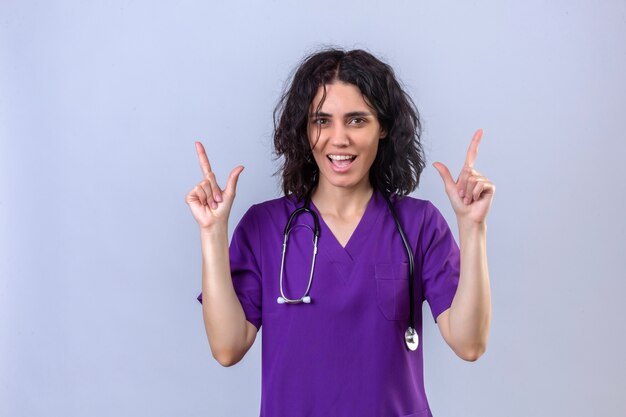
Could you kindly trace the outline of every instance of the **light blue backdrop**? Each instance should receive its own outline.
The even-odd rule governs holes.
[[[626,4],[622,1],[398,1],[294,2],[284,1],[174,2],[132,1],[54,2],[2,0],[0,12],[0,416],[258,416],[260,396],[260,336],[242,363],[224,369],[211,356],[196,296],[201,288],[200,233],[183,197],[202,178],[193,141],[202,140],[221,183],[236,164],[245,164],[231,218],[231,228],[251,204],[281,195],[271,152],[271,113],[290,71],[304,54],[323,44],[367,49],[391,63],[414,98],[423,117],[427,167],[416,196],[430,200],[443,212],[458,238],[454,215],[433,161],[446,163],[456,178],[474,130],[485,129],[475,167],[498,186],[488,222],[488,250],[494,315],[487,352],[476,363],[463,362],[446,346],[425,306],[425,384],[434,416],[625,416],[624,345],[626,233],[623,159],[626,152]]]

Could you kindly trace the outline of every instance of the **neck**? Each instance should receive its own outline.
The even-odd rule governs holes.
[[[373,188],[368,182],[354,188],[344,188],[332,186],[321,181],[318,185],[312,192],[311,199],[320,212],[338,217],[349,217],[356,213],[362,213],[364,212],[373,193]]]

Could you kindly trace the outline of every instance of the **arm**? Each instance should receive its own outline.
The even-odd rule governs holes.
[[[495,184],[473,168],[479,145],[483,133],[482,129],[478,129],[474,135],[467,152],[465,163],[457,181],[455,182],[446,166],[439,162],[433,164],[440,174],[444,182],[446,191],[456,215],[460,238],[460,273],[458,287],[450,308],[440,315],[441,319],[439,326],[443,337],[453,350],[464,359],[473,361],[479,358],[486,349],[491,317],[491,301],[486,248],[486,217],[491,205],[495,191]]]
[[[203,174],[203,180],[188,193],[185,199],[200,227],[202,251],[202,306],[205,328],[213,357],[224,366],[230,366],[240,361],[253,343],[256,336],[256,327],[247,321],[243,308],[237,296],[233,284],[231,274],[228,241],[228,219],[236,192],[236,185],[243,166],[236,167],[229,176],[226,188],[222,190],[218,184],[203,146],[200,142],[196,142],[196,149]]]
[[[486,249],[486,223],[463,223],[459,222],[461,263],[459,283],[451,307],[438,316],[437,321],[441,333],[445,341],[459,357],[469,361],[475,361],[485,352],[486,348],[491,318],[491,300],[488,267]]]
[[[243,308],[235,292],[231,276],[227,232],[226,227],[215,227],[209,230],[201,229],[202,261],[202,306],[205,329],[213,357],[223,366],[231,366],[237,363],[243,358],[255,341],[257,330],[255,326],[246,320]]]

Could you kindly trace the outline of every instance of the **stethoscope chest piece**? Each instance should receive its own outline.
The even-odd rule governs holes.
[[[405,333],[405,342],[407,346],[407,348],[413,351],[417,349],[419,342],[419,337],[414,328],[410,327],[408,327]]]

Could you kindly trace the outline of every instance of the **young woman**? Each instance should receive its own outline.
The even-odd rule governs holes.
[[[439,172],[457,218],[460,240],[460,249],[442,215],[430,201],[406,196],[417,187],[426,162],[420,141],[421,128],[416,107],[398,83],[391,67],[364,50],[325,49],[304,58],[275,111],[275,152],[282,160],[283,197],[252,205],[240,221],[228,247],[228,220],[242,166],[232,170],[224,189],[219,186],[201,142],[195,144],[205,178],[185,197],[200,228],[203,258],[201,303],[207,335],[213,356],[221,364],[228,367],[240,361],[255,341],[257,331],[263,324],[261,416],[413,416],[432,416],[423,385],[421,302],[426,300],[445,341],[459,357],[472,362],[485,352],[491,316],[490,294],[486,249],[486,218],[496,186],[473,168],[482,131],[476,131],[459,177],[455,182],[445,164],[432,164]]]

